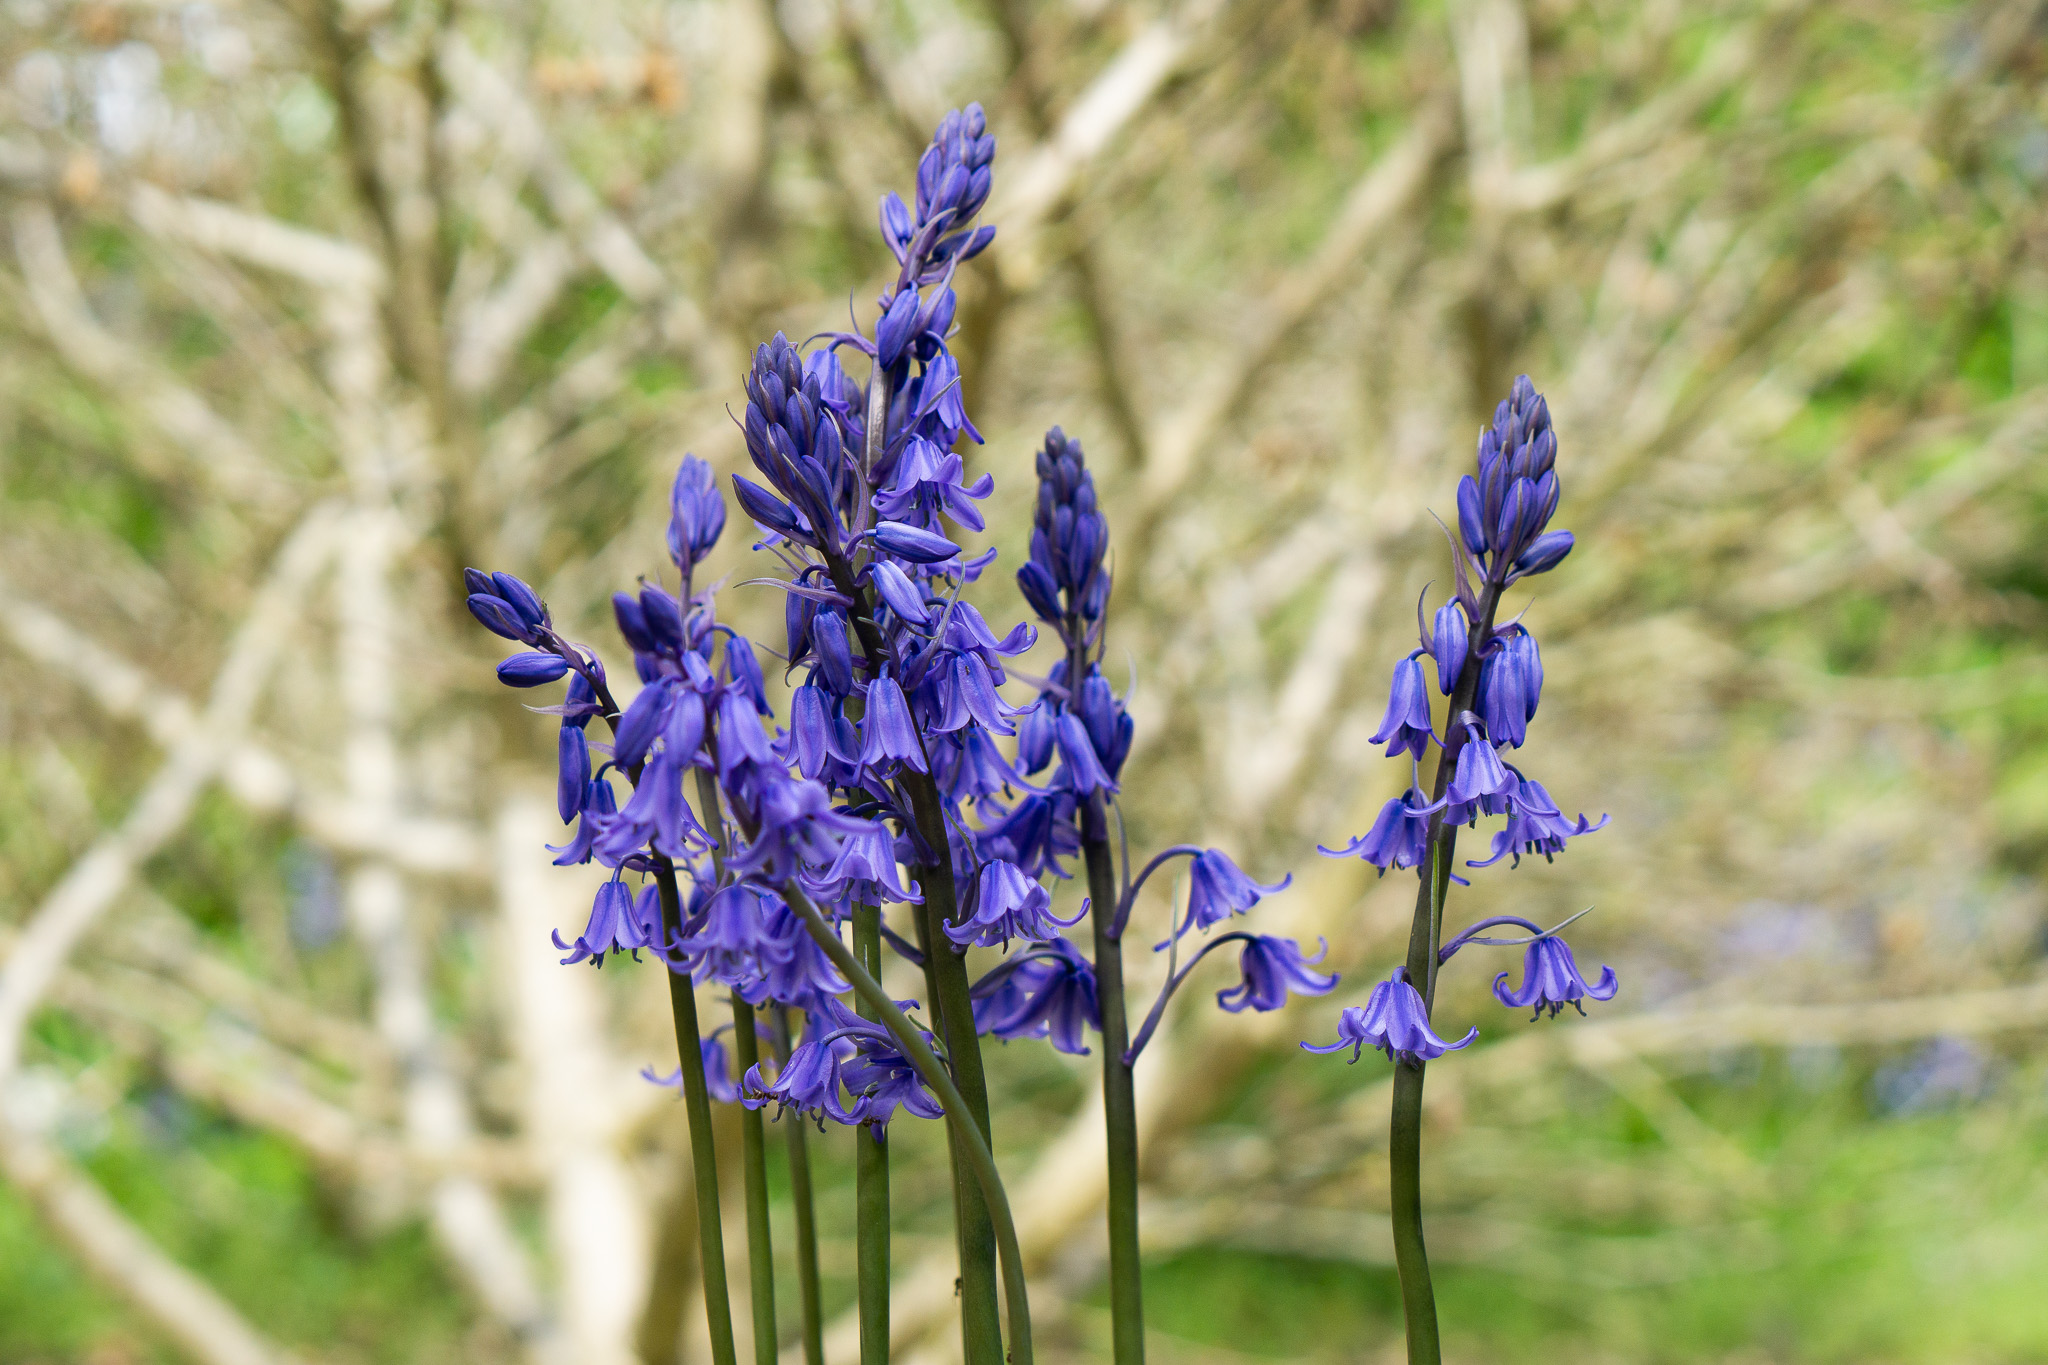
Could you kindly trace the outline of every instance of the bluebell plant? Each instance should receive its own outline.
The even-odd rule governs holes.
[[[1479,438],[1476,473],[1462,476],[1456,492],[1457,532],[1449,534],[1455,591],[1432,615],[1417,602],[1418,646],[1395,664],[1385,718],[1370,740],[1411,765],[1406,793],[1386,802],[1367,833],[1325,855],[1360,858],[1379,869],[1415,869],[1419,886],[1406,960],[1372,989],[1366,1004],[1341,1010],[1334,1044],[1301,1046],[1317,1053],[1381,1051],[1394,1066],[1390,1153],[1392,1223],[1411,1365],[1440,1362],[1436,1311],[1423,1234],[1420,1195],[1420,1119],[1425,1065],[1476,1041],[1476,1026],[1454,1042],[1437,1033],[1432,1018],[1439,967],[1466,947],[1526,945],[1522,983],[1511,989],[1504,971],[1492,983],[1501,1004],[1541,1015],[1614,997],[1619,985],[1610,968],[1589,984],[1559,931],[1512,914],[1485,918],[1446,940],[1442,926],[1449,887],[1469,883],[1454,871],[1458,828],[1504,816],[1485,857],[1465,863],[1475,870],[1529,854],[1551,859],[1572,840],[1609,822],[1566,817],[1544,786],[1510,760],[1525,742],[1541,698],[1544,673],[1536,638],[1520,618],[1497,623],[1504,594],[1513,584],[1556,568],[1574,548],[1572,532],[1549,527],[1560,499],[1556,437],[1547,404],[1527,376],[1520,376]],[[1438,755],[1426,796],[1421,764],[1433,748]],[[1483,931],[1511,926],[1526,932],[1515,938],[1488,937]]]
[[[667,545],[678,589],[645,582],[611,604],[640,688],[621,708],[597,653],[560,635],[539,595],[513,576],[468,570],[469,610],[485,628],[524,647],[498,667],[500,681],[525,689],[568,680],[558,716],[559,864],[609,868],[581,934],[554,940],[565,965],[644,955],[666,968],[677,1034],[678,1070],[648,1079],[680,1088],[690,1124],[708,1322],[719,1365],[734,1358],[709,1103],[740,1103],[756,1361],[777,1358],[763,1122],[770,1112],[789,1127],[792,1172],[804,1164],[803,1129],[829,1123],[856,1128],[857,1267],[863,1365],[888,1360],[888,1127],[902,1114],[948,1122],[964,1352],[968,1365],[1031,1361],[1030,1316],[1013,1222],[995,1165],[981,1039],[1046,1039],[1058,1051],[1085,1055],[1099,1036],[1107,1112],[1112,1304],[1119,1365],[1144,1358],[1137,1252],[1137,1134],[1131,1070],[1174,993],[1213,949],[1237,945],[1241,982],[1217,995],[1223,1010],[1268,1010],[1335,984],[1295,942],[1222,927],[1288,883],[1255,883],[1223,851],[1176,845],[1133,875],[1109,837],[1135,724],[1101,667],[1111,583],[1108,526],[1080,445],[1055,427],[1036,456],[1037,504],[1018,589],[1059,650],[1028,699],[1002,693],[1040,628],[1021,621],[999,631],[966,596],[996,557],[970,548],[995,479],[969,476],[964,452],[982,440],[965,409],[952,339],[956,272],[988,247],[995,230],[975,222],[990,192],[994,143],[978,105],[948,114],[918,164],[913,199],[882,198],[881,231],[899,269],[877,300],[873,329],[829,333],[806,351],[779,334],[753,352],[739,421],[751,467],[730,488],[777,571],[748,581],[784,594],[780,648],[758,645],[726,623],[696,573],[726,528],[727,506],[707,464],[686,456],[671,488]],[[1120,944],[1139,894],[1155,871],[1188,857],[1188,902],[1167,923],[1168,978],[1135,1038],[1129,1032]],[[805,1356],[822,1360],[809,1186],[796,1181]],[[880,985],[885,950],[921,971],[924,998],[897,1002]],[[696,988],[724,989],[734,1018],[706,1035],[696,1015]],[[1059,913],[1052,893],[1078,856],[1088,887],[1077,911]],[[789,704],[777,718],[761,659],[779,658]],[[1092,953],[1062,934],[1090,918]],[[969,950],[998,959],[971,979]],[[846,357],[865,358],[865,381],[848,371]],[[1188,935],[1206,942],[1178,965]]]
[[[857,1264],[862,1365],[888,1360],[889,1126],[902,1114],[948,1123],[964,1359],[971,1365],[1032,1360],[1029,1308],[1014,1223],[995,1163],[981,1039],[1040,1040],[1075,1056],[1100,1048],[1105,1113],[1112,1334],[1117,1365],[1144,1360],[1133,1069],[1178,991],[1214,952],[1235,949],[1238,981],[1215,993],[1219,1009],[1267,1011],[1335,988],[1321,949],[1236,926],[1292,880],[1257,882],[1220,849],[1174,844],[1132,871],[1119,805],[1136,723],[1102,667],[1113,584],[1110,529],[1080,443],[1055,426],[1035,454],[1036,504],[1017,590],[1038,621],[996,630],[967,596],[996,558],[966,543],[984,528],[993,475],[969,477],[966,453],[977,443],[952,351],[956,272],[987,248],[995,230],[976,221],[990,193],[994,144],[978,105],[948,114],[918,164],[912,202],[885,195],[880,226],[898,270],[878,298],[873,329],[827,333],[806,351],[779,334],[753,352],[739,421],[752,470],[730,486],[777,571],[748,581],[783,593],[780,648],[758,645],[724,621],[697,571],[725,532],[728,505],[708,465],[686,456],[670,490],[667,545],[678,588],[647,582],[611,602],[639,689],[621,708],[598,653],[561,635],[541,597],[512,575],[466,570],[469,610],[486,629],[523,647],[497,667],[500,681],[523,690],[557,683],[557,808],[568,831],[555,862],[608,868],[581,933],[554,941],[566,965],[646,955],[666,968],[679,1067],[649,1080],[680,1089],[689,1123],[711,1353],[719,1365],[735,1361],[709,1103],[739,1104],[756,1363],[778,1359],[764,1126],[771,1110],[788,1133],[806,1360],[823,1361],[814,1222],[804,1130],[830,1123],[856,1129]],[[1504,817],[1479,868],[1558,851],[1606,822],[1566,818],[1543,786],[1510,761],[1538,710],[1544,675],[1535,637],[1520,620],[1495,623],[1505,589],[1564,560],[1572,535],[1548,527],[1560,495],[1548,409],[1524,377],[1481,438],[1477,473],[1459,484],[1453,596],[1429,616],[1418,603],[1419,646],[1396,664],[1385,719],[1373,738],[1414,774],[1364,835],[1329,853],[1419,874],[1408,960],[1338,1019],[1338,1040],[1311,1052],[1380,1050],[1394,1063],[1393,1174],[1395,1238],[1414,1361],[1438,1358],[1417,1188],[1422,1068],[1478,1036],[1446,1040],[1431,1023],[1438,967],[1466,947],[1526,945],[1522,984],[1493,983],[1501,1003],[1540,1015],[1615,995],[1611,969],[1589,984],[1556,928],[1496,915],[1445,941],[1441,923],[1459,826]],[[1165,982],[1132,1032],[1122,945],[1145,886],[1184,858],[1186,894],[1164,920]],[[896,1001],[880,985],[886,951],[922,973],[923,999]],[[698,987],[725,991],[733,1021],[705,1033],[696,1013]],[[1079,861],[1085,893],[1062,915],[1053,891]],[[778,719],[761,658],[780,659],[788,706]],[[1043,632],[1054,653],[1043,677],[1016,671]],[[1088,919],[1087,948],[1064,934]],[[1427,796],[1420,767],[1438,751]]]

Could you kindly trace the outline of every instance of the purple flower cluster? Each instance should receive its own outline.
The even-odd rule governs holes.
[[[849,990],[795,907],[843,924],[861,907],[899,906],[916,919],[921,952],[885,926],[884,938],[928,968],[941,1035],[958,1052],[955,1009],[979,1032],[1080,1053],[1101,1021],[1095,965],[1060,933],[1088,911],[1057,915],[1047,878],[1066,879],[1087,827],[1117,795],[1134,723],[1099,665],[1110,589],[1109,533],[1080,444],[1054,427],[1036,457],[1037,507],[1019,591],[1064,649],[1028,706],[1004,698],[1012,664],[1039,636],[1026,622],[998,631],[963,595],[996,556],[970,547],[995,480],[969,476],[961,452],[982,440],[966,413],[949,338],[957,306],[952,273],[987,247],[994,230],[974,223],[989,194],[994,146],[979,107],[948,114],[919,164],[912,203],[886,195],[880,225],[899,270],[878,299],[873,333],[835,332],[807,353],[779,334],[753,352],[740,424],[751,469],[732,478],[732,494],[783,571],[764,582],[782,589],[787,722],[778,726],[755,645],[723,623],[695,573],[723,534],[728,511],[709,466],[686,456],[670,491],[667,548],[681,580],[677,592],[651,582],[612,601],[640,690],[619,707],[595,652],[560,637],[540,596],[511,575],[469,572],[470,610],[485,627],[525,647],[498,669],[510,686],[570,680],[558,714],[558,811],[571,832],[555,861],[610,867],[581,935],[556,942],[569,964],[646,950],[675,974],[804,1013],[804,1036],[781,1066],[755,1067],[732,1088],[719,1050],[712,1091],[878,1131],[899,1110],[932,1118],[940,1110],[886,1030],[853,1014],[840,998]],[[1240,941],[1241,984],[1217,996],[1225,1010],[1267,1010],[1335,986],[1291,940],[1226,932],[1170,979],[1153,1015],[1206,951]],[[1288,884],[1257,884],[1220,851],[1189,848],[1191,895],[1173,937],[1213,929]],[[933,962],[952,965],[971,948],[1006,954],[950,1007]],[[848,350],[869,358],[865,383],[840,364]],[[1119,936],[1136,885],[1113,908]],[[588,733],[593,716],[606,721],[608,743]]]
[[[1511,583],[1554,569],[1574,547],[1572,532],[1548,527],[1558,505],[1557,440],[1546,401],[1522,375],[1479,440],[1476,473],[1463,476],[1457,490],[1458,530],[1452,541],[1456,591],[1425,623],[1421,603],[1417,612],[1419,646],[1396,664],[1383,720],[1370,740],[1411,763],[1413,778],[1404,794],[1385,803],[1368,832],[1326,855],[1358,857],[1381,870],[1414,868],[1426,880],[1432,855],[1453,828],[1504,816],[1486,857],[1465,864],[1478,869],[1527,853],[1553,858],[1574,838],[1606,826],[1608,818],[1567,817],[1542,784],[1506,757],[1524,744],[1541,699],[1544,675],[1537,639],[1519,619],[1495,625],[1502,594]],[[1452,1047],[1428,1032],[1428,1009],[1403,968],[1376,988],[1366,1008],[1343,1011],[1339,1047],[1371,1045],[1402,1058],[1427,1060]],[[1564,941],[1516,919],[1535,934],[1521,991],[1495,990],[1505,1004],[1552,1012],[1583,998],[1608,999],[1615,990],[1611,971],[1592,987],[1580,978]],[[1424,795],[1421,762],[1433,744],[1441,751],[1433,798]],[[1443,959],[1468,942],[1493,943],[1467,931],[1442,949]],[[1439,728],[1431,685],[1446,704]]]

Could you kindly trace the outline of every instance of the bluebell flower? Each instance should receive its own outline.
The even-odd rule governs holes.
[[[565,826],[573,821],[582,809],[592,775],[590,755],[586,736],[580,727],[565,723],[560,728],[558,740],[558,812]]]
[[[661,946],[659,903],[651,886],[642,894],[645,904],[637,903],[634,894],[616,878],[604,882],[596,893],[585,930],[571,943],[563,942],[558,931],[550,935],[556,948],[571,955],[561,960],[565,966],[591,959],[600,966],[606,954]]]
[[[1112,781],[1118,778],[1134,737],[1134,722],[1098,667],[1092,664],[1080,690],[1077,710],[1104,771]]]
[[[1544,676],[1536,638],[1520,625],[1511,625],[1498,635],[1492,652],[1483,660],[1474,707],[1493,743],[1520,747],[1525,741],[1527,723],[1535,718]]]
[[[751,815],[758,829],[755,837],[727,858],[728,868],[737,875],[758,875],[772,882],[784,882],[804,869],[828,866],[837,855],[840,838],[865,831],[869,822],[834,811],[828,792],[817,782],[790,777],[787,773],[772,769],[763,771],[757,788],[741,794],[752,797]]]
[[[1387,710],[1379,729],[1368,738],[1371,743],[1388,745],[1387,756],[1394,759],[1411,752],[1418,760],[1426,756],[1427,748],[1434,738],[1427,681],[1423,668],[1414,654],[1395,664]]]
[[[598,859],[614,867],[633,854],[649,846],[671,858],[686,859],[712,842],[685,798],[682,785],[689,761],[688,756],[670,748],[658,751],[647,762],[625,807],[607,821],[592,845]]]
[[[1535,1008],[1531,1018],[1539,1018],[1547,1010],[1553,1017],[1568,1004],[1584,1015],[1581,999],[1610,1000],[1618,991],[1618,981],[1612,968],[1603,966],[1598,983],[1588,984],[1579,970],[1569,945],[1554,934],[1536,938],[1526,949],[1522,986],[1513,990],[1507,989],[1508,972],[1501,972],[1492,984],[1495,997],[1510,1008]]]
[[[1558,504],[1561,490],[1554,467],[1558,447],[1547,404],[1526,375],[1517,377],[1509,397],[1498,406],[1492,426],[1480,435],[1476,476],[1466,475],[1458,489],[1460,542],[1492,584],[1501,585],[1554,568],[1572,548],[1570,532],[1545,530]]]
[[[1105,561],[1108,539],[1108,523],[1098,509],[1092,474],[1086,467],[1082,446],[1056,426],[1049,431],[1036,458],[1039,487],[1029,558],[1017,575],[1020,591],[1042,620],[1059,632],[1069,652],[1094,641],[1112,585]]]
[[[1448,1042],[1433,1032],[1421,996],[1408,979],[1406,967],[1396,967],[1388,980],[1376,984],[1365,1007],[1349,1006],[1340,1011],[1338,1042],[1323,1047],[1302,1042],[1303,1050],[1327,1054],[1350,1048],[1354,1064],[1365,1046],[1375,1047],[1392,1059],[1416,1065],[1469,1046],[1478,1036],[1476,1026],[1459,1042]]]
[[[823,1002],[846,992],[852,987],[831,962],[800,916],[779,897],[771,894],[764,898],[764,916],[757,956],[761,971],[760,986],[765,997],[810,1011],[821,1009]]]
[[[1054,743],[1061,760],[1061,767],[1054,780],[1056,784],[1083,798],[1097,790],[1113,793],[1118,790],[1118,784],[1109,774],[1081,717],[1062,710],[1055,718],[1053,728]]]
[[[708,555],[723,531],[727,514],[723,499],[718,493],[713,472],[708,464],[692,455],[686,455],[680,464],[671,490],[671,515],[666,539],[671,559],[686,577]]]
[[[1325,942],[1314,957],[1306,957],[1297,942],[1275,936],[1247,935],[1240,955],[1241,981],[1236,987],[1217,992],[1217,1004],[1227,1012],[1240,1012],[1247,1008],[1263,1012],[1283,1007],[1289,994],[1315,996],[1326,994],[1336,986],[1339,976],[1315,972],[1309,968],[1323,959],[1328,948]]]
[[[1490,866],[1511,854],[1517,867],[1522,853],[1541,856],[1548,860],[1565,849],[1567,840],[1605,827],[1611,820],[1605,813],[1597,822],[1591,822],[1582,814],[1574,821],[1563,816],[1540,783],[1530,779],[1522,779],[1519,784],[1518,799],[1505,827],[1494,835],[1489,856],[1482,860],[1467,862],[1473,868]]]
[[[732,1073],[727,1051],[718,1037],[732,1026],[727,1025],[700,1039],[700,1052],[708,1096],[715,1101],[729,1104],[741,1099],[741,1087]],[[680,1067],[666,1076],[656,1072],[651,1066],[642,1068],[640,1074],[642,1078],[660,1087],[681,1091],[683,1087],[683,1073]]]
[[[1059,859],[1080,853],[1080,837],[1073,818],[1075,803],[1072,793],[1061,791],[1024,797],[1000,821],[978,834],[976,844],[986,858],[1013,861],[1026,876],[1034,879],[1048,873],[1065,879],[1070,875]]]
[[[886,559],[877,559],[868,566],[867,573],[884,605],[909,625],[922,627],[931,625],[932,613],[924,592],[898,565]]]
[[[929,771],[922,744],[899,681],[885,673],[869,684],[866,697],[866,713],[861,724],[862,742],[860,761],[862,766],[892,773],[899,763],[919,772]]]
[[[1431,634],[1426,646],[1436,664],[1439,690],[1447,697],[1453,691],[1466,661],[1470,642],[1470,627],[1461,603],[1454,597],[1435,613]]]
[[[858,1097],[860,1120],[874,1127],[878,1139],[899,1108],[915,1116],[930,1119],[943,1118],[944,1111],[893,1038],[882,1026],[861,1021],[864,1027],[846,1029],[856,1042],[856,1055],[842,1064],[841,1076],[849,1091]]]
[[[1040,772],[1051,763],[1055,754],[1055,734],[1058,713],[1056,704],[1049,696],[1043,695],[1038,701],[1019,714],[1017,721],[1017,762],[1020,771],[1027,774]],[[1064,666],[1063,660],[1056,668],[1063,674]]]
[[[832,862],[820,871],[801,873],[799,879],[815,898],[826,901],[848,900],[868,904],[922,901],[914,884],[907,890],[901,880],[894,840],[884,825],[867,822],[862,828],[844,833]]]
[[[986,133],[986,118],[978,102],[946,114],[917,168],[914,211],[892,191],[881,199],[880,220],[884,240],[903,269],[904,284],[912,288],[940,280],[949,268],[980,253],[994,237],[994,228],[971,229],[969,225],[985,204],[992,185],[991,168],[996,139]]]
[[[870,534],[877,549],[905,561],[923,566],[943,565],[959,560],[962,550],[944,535],[902,522],[885,520],[878,523]]]
[[[557,654],[544,652],[524,652],[507,657],[497,666],[496,675],[500,682],[509,686],[525,688],[541,685],[558,680],[568,671],[568,662]]]
[[[720,887],[710,895],[703,910],[688,923],[673,952],[678,966],[687,970],[699,985],[711,980],[729,987],[757,1003],[766,909],[772,893],[751,883],[741,882]]]
[[[551,618],[545,604],[529,585],[512,575],[500,572],[487,574],[471,568],[464,570],[468,592],[467,605],[473,616],[488,629],[504,638],[531,645],[541,645],[551,638]]]
[[[889,521],[909,523],[942,536],[938,519],[943,514],[967,530],[982,531],[986,522],[976,502],[989,496],[994,486],[993,477],[985,472],[971,484],[964,483],[964,463],[958,452],[946,451],[924,437],[912,436],[893,469],[890,484],[873,496],[874,509]]]
[[[1006,1040],[1048,1037],[1056,1050],[1072,1055],[1088,1055],[1084,1039],[1086,1029],[1101,1029],[1095,972],[1088,960],[1065,937],[1054,937],[993,967],[971,990],[976,1031]]]
[[[1467,742],[1460,748],[1454,774],[1447,791],[1447,799],[1453,806],[1475,803],[1488,796],[1511,795],[1518,789],[1519,783],[1503,764],[1492,745],[1480,732],[1477,726],[1467,724]]]
[[[1206,929],[1256,905],[1262,896],[1275,894],[1291,885],[1291,874],[1284,876],[1281,882],[1269,885],[1255,883],[1220,850],[1208,849],[1192,858],[1186,927]]]
[[[1333,857],[1357,856],[1380,869],[1382,874],[1389,869],[1419,867],[1427,858],[1429,821],[1422,793],[1411,787],[1405,794],[1386,803],[1366,835],[1356,838],[1339,850],[1320,846],[1318,851]]]
[[[772,1082],[764,1081],[759,1063],[748,1070],[739,1087],[742,1104],[757,1109],[772,1101],[783,1111],[793,1110],[820,1121],[828,1117],[839,1123],[851,1125],[861,1120],[861,1103],[849,1108],[840,1098],[842,1082],[841,1060],[832,1044],[822,1039],[815,1019],[807,1026],[805,1039],[794,1048]]]
[[[1046,941],[1058,936],[1058,929],[1079,922],[1082,911],[1063,921],[1051,912],[1049,892],[1012,862],[994,859],[983,866],[975,880],[966,918],[961,923],[944,926],[945,935],[957,945],[1007,946],[1009,940]]]
[[[932,755],[941,789],[955,802],[990,802],[999,813],[1002,808],[991,801],[1000,794],[1010,794],[1012,788],[1035,792],[1042,790],[1023,780],[997,748],[986,729],[979,725],[969,725],[949,735],[940,736]]]

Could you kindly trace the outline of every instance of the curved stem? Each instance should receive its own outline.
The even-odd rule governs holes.
[[[1542,936],[1543,932],[1537,924],[1519,916],[1502,915],[1488,917],[1469,926],[1443,945],[1436,956],[1439,964],[1446,962],[1462,947],[1470,943],[1499,944],[1508,941],[1477,938],[1479,932],[1488,928],[1511,924],[1528,930],[1533,934]]]
[[[1174,857],[1199,855],[1203,850],[1199,845],[1181,844],[1169,848],[1154,856],[1145,866],[1134,880],[1129,881],[1118,900],[1113,932],[1115,937],[1121,938],[1137,896],[1148,878],[1165,863]]]
[[[1013,1216],[992,1153],[950,1072],[886,991],[849,950],[810,899],[793,885],[783,889],[786,901],[804,920],[815,941],[877,1016],[924,1082],[931,1087],[945,1112],[993,1222],[1008,1310],[1011,1365],[1033,1365],[1027,1286]]]
[[[1216,938],[1207,943],[1163,985],[1137,1036],[1132,1040],[1125,1055],[1127,1064],[1133,1064],[1156,1029],[1171,998],[1201,960],[1217,948],[1233,941],[1250,941],[1258,936],[1246,931],[1232,931]]]

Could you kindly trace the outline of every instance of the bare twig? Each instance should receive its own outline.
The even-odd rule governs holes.
[[[67,259],[55,217],[47,205],[35,200],[18,203],[13,213],[13,241],[23,287],[52,342],[70,365],[107,389],[117,401],[132,403],[181,449],[197,475],[229,499],[271,509],[289,502],[287,487],[237,429],[200,397],[104,329],[92,316]]]
[[[202,720],[171,752],[119,827],[102,838],[54,887],[31,918],[0,972],[0,1083],[18,1066],[23,1028],[70,951],[120,893],[136,868],[182,828],[202,790],[216,773],[255,706],[307,584],[330,558],[338,522],[333,504],[318,505],[285,544],[229,648]]]

